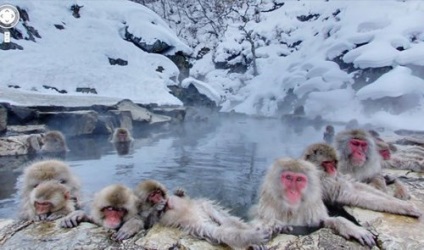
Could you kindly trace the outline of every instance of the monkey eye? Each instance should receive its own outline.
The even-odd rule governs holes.
[[[296,180],[297,182],[301,182],[304,181],[302,177],[297,177]]]
[[[286,175],[285,177],[287,180],[291,180],[294,178],[290,175]]]
[[[61,184],[65,184],[68,182],[64,179],[60,179],[59,181]]]
[[[34,184],[33,187],[34,188],[35,188],[40,184],[36,183],[38,184]]]

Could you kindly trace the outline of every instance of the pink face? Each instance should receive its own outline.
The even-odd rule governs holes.
[[[321,164],[321,166],[325,169],[323,170],[331,176],[336,176],[337,172],[336,163],[335,161],[323,161]]]
[[[117,136],[118,136],[118,140],[121,142],[125,142],[127,139],[127,133],[125,132],[119,132]]]
[[[304,174],[290,171],[286,171],[281,174],[281,182],[283,186],[284,192],[283,196],[284,195],[287,201],[292,205],[295,205],[300,204],[304,189],[307,187],[308,177]]]
[[[366,159],[366,152],[368,148],[368,144],[367,141],[358,139],[352,139],[349,141],[350,157],[351,163],[355,166],[361,166],[365,163]]]
[[[40,202],[36,201],[35,200],[34,205],[36,212],[36,214],[40,215],[41,214],[46,214],[50,212],[53,207],[53,204],[50,202]]]
[[[384,160],[390,160],[391,156],[390,150],[386,149],[382,149],[384,150],[379,150],[379,154],[381,155]]]
[[[102,212],[104,216],[104,220],[103,223],[104,227],[112,229],[117,229],[122,224],[124,216],[125,216],[126,212],[126,210],[122,208],[107,207],[102,209]]]
[[[154,203],[152,204],[156,204],[158,203],[164,199],[163,194],[161,190],[158,189],[150,193],[147,199],[148,201]]]

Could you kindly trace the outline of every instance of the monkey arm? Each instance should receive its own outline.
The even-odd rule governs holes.
[[[87,222],[94,223],[92,219],[82,210],[76,210],[69,214],[61,220],[60,225],[61,227],[66,228],[72,228],[77,226],[82,222]]]
[[[340,193],[336,200],[338,202],[345,205],[355,206],[376,211],[387,212],[397,214],[405,215],[413,217],[420,217],[421,213],[413,204],[403,201],[394,198],[378,190],[374,189],[370,187],[365,184],[359,183],[355,183],[349,188],[345,187]]]
[[[122,225],[117,232],[112,235],[112,239],[114,240],[121,241],[132,237],[137,233],[143,230],[144,228],[144,222],[141,216],[137,215],[131,218]]]
[[[374,235],[370,232],[364,228],[355,225],[351,222],[344,218],[340,217],[328,217],[323,220],[324,227],[330,228],[340,235],[347,239],[354,238],[358,241],[363,245],[367,245],[371,247],[375,245]]]
[[[374,187],[379,190],[384,191],[382,192],[387,192],[387,189],[386,182],[383,175],[379,174],[369,179],[368,184]]]
[[[411,197],[408,190],[404,184],[399,180],[396,178],[394,181],[394,196],[397,198],[404,200],[410,199]]]

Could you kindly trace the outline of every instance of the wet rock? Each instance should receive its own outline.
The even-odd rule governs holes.
[[[60,130],[65,134],[69,136],[73,136],[86,135],[92,134],[96,127],[98,120],[98,112],[87,110],[89,111],[82,111],[60,112],[39,112],[39,119],[40,123],[46,124],[51,130]]]
[[[48,130],[46,126],[44,125],[28,125],[24,126],[18,125],[7,126],[8,133],[6,134],[11,135],[30,134],[38,134],[46,132]]]
[[[29,135],[22,135],[16,136],[0,137],[0,156],[22,155],[31,154],[35,153],[39,151],[41,146],[40,147],[41,136],[38,134],[33,134]]]
[[[117,107],[119,111],[129,111],[131,114],[133,121],[134,122],[146,124],[156,124],[165,123],[171,121],[171,117],[163,115],[155,114],[151,112],[146,108],[140,106],[136,104],[129,100],[123,100],[117,104]]]

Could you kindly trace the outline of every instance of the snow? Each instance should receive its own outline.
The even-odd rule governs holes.
[[[7,66],[0,68],[1,81],[0,86],[0,92],[4,93],[8,85],[19,85],[21,90],[44,94],[58,95],[62,98],[67,95],[62,95],[51,89],[45,89],[43,85],[54,87],[60,90],[64,90],[70,95],[78,95],[75,88],[95,88],[98,94],[84,94],[85,98],[102,97],[109,99],[122,99],[127,98],[139,103],[151,103],[177,105],[182,105],[181,101],[169,93],[167,86],[177,84],[172,79],[177,78],[179,71],[175,64],[163,55],[147,53],[122,38],[126,24],[129,30],[137,36],[141,36],[148,42],[158,39],[172,45],[175,51],[191,52],[190,48],[182,43],[162,19],[150,10],[138,4],[123,0],[93,1],[79,1],[78,4],[85,6],[80,10],[81,18],[77,19],[71,15],[70,7],[71,3],[63,1],[46,0],[33,4],[26,1],[16,1],[12,3],[27,10],[30,17],[28,24],[38,30],[42,38],[36,38],[36,42],[25,40],[11,40],[24,47],[24,51],[18,50],[0,51],[0,57],[7,58]],[[110,65],[108,57],[115,59],[120,58],[129,62],[127,66]],[[3,94],[0,100],[5,102],[10,101],[16,102],[12,96],[7,96]],[[66,29],[60,30],[55,28],[53,24],[62,24]],[[21,21],[17,27],[21,32],[26,32]],[[54,104],[52,99],[45,100],[45,104]],[[161,72],[155,70],[160,66],[165,69]]]
[[[217,62],[227,64],[244,64],[253,58],[251,46],[240,27],[240,18],[229,19],[225,34],[218,39],[206,39],[208,32],[205,27],[189,27],[202,29],[196,42],[190,34],[180,34],[180,30],[173,30],[155,13],[141,5],[124,0],[76,1],[45,0],[35,3],[25,0],[17,0],[12,2],[28,11],[30,18],[29,24],[40,32],[41,37],[33,41],[11,39],[16,43],[24,47],[23,51],[16,50],[0,51],[0,58],[7,58],[7,63],[0,67],[0,101],[26,105],[31,102],[30,93],[35,94],[33,101],[39,103],[47,96],[45,103],[65,102],[70,105],[79,98],[110,102],[127,98],[139,103],[149,103],[181,105],[181,101],[169,93],[168,85],[188,86],[191,82],[201,92],[220,105],[222,112],[234,111],[254,115],[275,117],[292,112],[296,106],[304,105],[307,116],[313,117],[319,115],[326,119],[337,121],[347,121],[355,118],[361,123],[369,122],[382,125],[398,126],[402,128],[421,129],[419,121],[424,114],[424,68],[424,2],[412,0],[407,1],[389,0],[381,1],[365,0],[358,1],[314,0],[284,1],[283,7],[271,12],[261,12],[257,18],[251,17],[244,27],[251,33],[256,49],[258,74],[254,75],[250,64],[246,72],[231,72],[228,68],[216,67]],[[201,59],[193,60],[189,78],[180,83],[175,82],[179,73],[178,68],[165,55],[146,53],[124,39],[124,33],[127,26],[128,31],[148,42],[160,40],[172,45],[171,54],[180,51],[189,54],[205,47],[212,50]],[[396,115],[383,110],[370,115],[364,111],[364,100],[414,95],[420,105]],[[364,69],[375,69],[378,73],[381,66],[392,69],[357,89],[353,84],[360,83],[357,73]],[[83,6],[79,20],[73,17],[69,8],[73,2]],[[76,88],[96,88],[98,95],[77,93]],[[109,65],[109,58],[128,60],[127,66]],[[258,10],[269,10],[273,5],[271,0],[264,0]],[[287,104],[288,92],[293,93],[297,99],[295,103]],[[64,95],[50,89],[44,89],[43,84],[68,92]],[[307,21],[298,20],[300,16],[315,15]],[[53,24],[62,24],[66,29],[58,31]],[[19,85],[20,89],[9,90],[7,85]],[[18,24],[17,29],[24,31],[23,23]],[[176,36],[176,32],[185,39],[185,43]],[[198,45],[191,49],[185,44]],[[165,69],[161,72],[156,71],[160,67]]]

